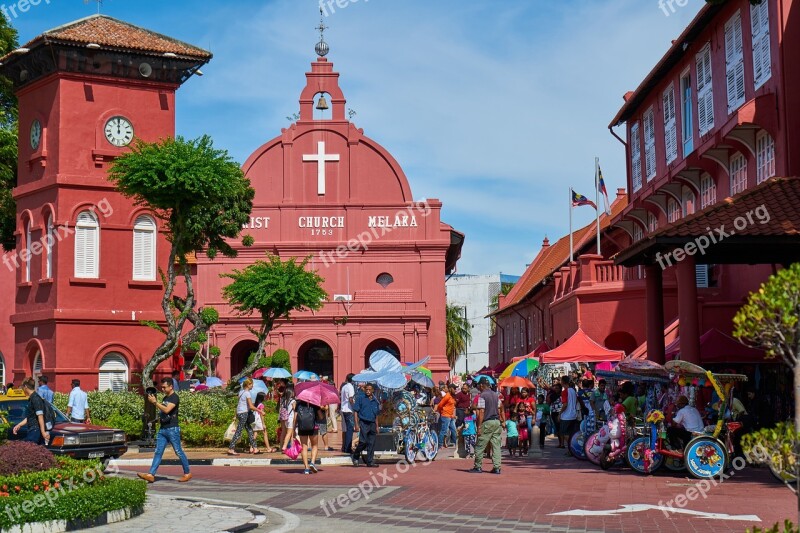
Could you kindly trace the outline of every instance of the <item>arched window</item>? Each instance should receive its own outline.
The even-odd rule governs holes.
[[[382,273],[376,278],[376,282],[384,288],[384,289],[388,287],[394,280],[391,274],[387,273]]]
[[[747,186],[747,160],[740,152],[736,152],[731,158],[729,167],[730,181],[730,194],[733,195],[737,194],[745,190]]]
[[[648,213],[648,232],[653,233],[651,232],[655,232],[658,228],[658,221],[656,216],[652,213]]]
[[[135,222],[133,236],[133,280],[156,280],[156,224],[152,217],[144,215],[137,218]]]
[[[43,360],[41,352],[37,351],[34,357],[32,368],[32,374],[34,381],[38,381],[38,377],[42,374],[43,366]]]
[[[46,252],[45,275],[45,279],[51,279],[53,276],[53,249],[55,241],[53,218],[52,214],[49,214],[47,218],[46,227]]]
[[[31,222],[29,219],[26,223],[25,236],[25,249],[26,253],[25,270],[25,277],[24,282],[31,282],[31,263],[32,259],[31,248]]]
[[[103,391],[110,390],[116,392],[123,392],[127,390],[128,376],[128,366],[126,361],[120,354],[111,352],[102,358],[99,370],[99,383],[98,390]]]
[[[775,175],[775,147],[773,138],[767,132],[762,130],[758,135],[756,139],[757,173],[757,183],[761,183],[767,179]]]
[[[712,177],[708,174],[704,174],[701,178],[701,209],[713,204],[716,203],[716,185]]]
[[[681,215],[681,207],[679,203],[673,198],[669,198],[667,202],[667,212],[668,222],[671,223],[675,222],[680,219]]]
[[[99,225],[96,216],[90,211],[84,211],[78,214],[75,232],[74,271],[76,278],[99,278]]]
[[[634,223],[633,232],[633,238],[634,242],[637,242],[643,239],[644,235],[644,231],[641,225],[637,223]]]
[[[682,212],[683,216],[687,216],[693,214],[695,211],[695,201],[696,203],[695,195],[692,190],[685,186],[683,188],[683,193]]]

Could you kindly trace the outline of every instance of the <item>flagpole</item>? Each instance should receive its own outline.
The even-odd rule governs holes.
[[[572,220],[572,216],[573,202],[572,203],[573,192],[571,186],[569,189],[569,233],[570,255],[570,263],[574,261],[573,252],[573,239]]]
[[[599,193],[599,159],[597,156],[595,159],[595,181],[596,203],[596,213],[597,235],[597,254],[601,255],[600,232]]]

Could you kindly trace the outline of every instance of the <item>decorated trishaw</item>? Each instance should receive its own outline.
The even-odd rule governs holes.
[[[627,460],[631,467],[639,473],[649,474],[661,467],[665,460],[682,461],[691,474],[697,478],[706,479],[718,476],[729,465],[733,448],[732,435],[742,427],[742,423],[726,421],[726,413],[731,405],[734,384],[748,380],[746,376],[737,374],[715,374],[694,364],[683,361],[670,361],[664,366],[670,373],[674,384],[681,389],[711,386],[719,397],[716,407],[716,424],[706,427],[703,432],[692,434],[692,439],[680,449],[675,449],[667,435],[667,418],[662,409],[650,409],[646,416],[647,429],[644,435],[635,439],[627,449]]]

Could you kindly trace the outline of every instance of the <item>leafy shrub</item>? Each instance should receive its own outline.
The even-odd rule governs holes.
[[[780,422],[775,428],[765,428],[743,436],[741,441],[743,450],[751,461],[765,463],[776,472],[784,472],[798,474],[798,467],[795,448],[800,440],[800,436],[796,430],[793,421]]]
[[[0,494],[5,493],[15,495],[35,494],[53,489],[59,489],[66,479],[75,482],[81,481],[85,483],[100,480],[103,470],[103,464],[97,460],[78,460],[63,456],[57,456],[55,460],[55,467],[46,470],[34,472],[27,472],[0,477]],[[92,472],[92,476],[84,475],[88,472]]]
[[[760,528],[755,525],[752,529],[748,528],[745,533],[797,533],[800,531],[797,526],[794,525],[791,520],[787,519],[784,521],[783,528],[779,523],[775,523],[772,527],[766,528]]]
[[[6,420],[7,413],[1,410],[0,411],[0,444],[6,441],[8,437],[8,433],[12,426],[13,425]]]
[[[47,470],[57,465],[56,460],[52,453],[44,447],[30,442],[16,441],[10,441],[0,446],[0,475],[4,476],[16,474],[24,472],[37,472]]]
[[[90,409],[91,418],[99,420],[108,420],[115,414],[134,416],[141,419],[144,408],[144,397],[140,394],[134,392],[92,391],[88,393],[88,402]],[[65,413],[68,401],[68,394],[55,393],[53,404]]]
[[[137,440],[142,437],[144,429],[141,417],[135,417],[127,415],[122,415],[116,414],[106,420],[92,419],[92,423],[98,425],[120,430],[125,431],[128,441]]]

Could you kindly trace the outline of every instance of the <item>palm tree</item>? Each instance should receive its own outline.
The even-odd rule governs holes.
[[[446,305],[446,354],[450,367],[454,368],[458,357],[466,352],[466,348],[472,339],[471,326],[464,314],[464,307],[451,305]]]

